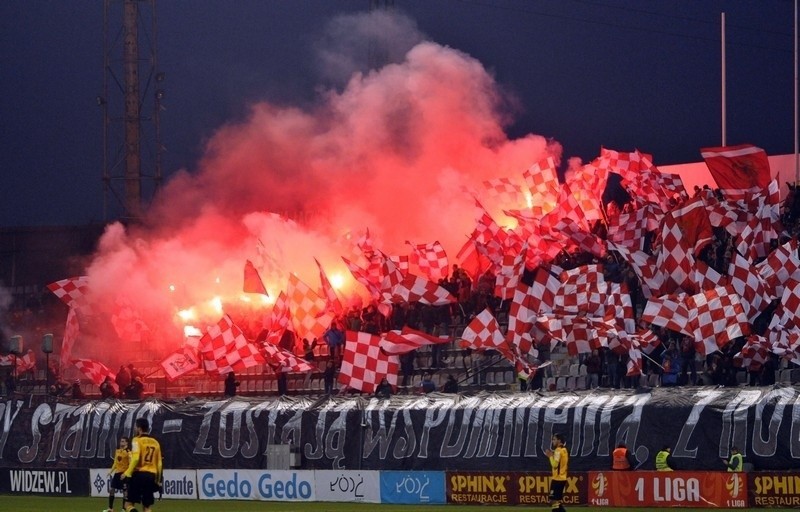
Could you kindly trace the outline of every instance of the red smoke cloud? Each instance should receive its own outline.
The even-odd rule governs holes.
[[[194,304],[206,321],[216,321],[220,315],[205,307],[214,296],[229,300],[241,294],[243,264],[246,259],[261,263],[262,277],[274,298],[285,286],[289,271],[297,274],[313,288],[320,286],[313,258],[317,257],[329,274],[347,275],[351,292],[358,291],[339,256],[349,256],[353,241],[368,228],[377,247],[389,254],[407,254],[406,240],[422,243],[440,240],[454,263],[456,253],[474,227],[473,200],[462,188],[478,189],[482,180],[520,175],[521,171],[548,155],[561,159],[561,147],[535,134],[511,141],[505,134],[505,102],[494,79],[479,62],[464,53],[426,41],[411,48],[402,60],[371,72],[354,74],[343,88],[322,93],[316,106],[304,110],[261,102],[252,106],[247,120],[222,126],[211,138],[196,172],[176,175],[159,194],[143,226],[126,232],[120,225],[110,225],[88,270],[95,298],[109,314],[121,295],[134,305],[163,346],[154,347],[155,354],[163,355],[180,342],[182,321],[175,313]],[[286,224],[270,211],[296,219],[297,224]],[[267,251],[259,256],[259,242]]]

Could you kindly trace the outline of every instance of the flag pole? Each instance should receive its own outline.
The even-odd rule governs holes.
[[[721,139],[722,144],[723,147],[727,145],[726,134],[726,49],[725,18],[725,14],[723,11],[721,14]]]
[[[795,188],[800,184],[800,150],[798,138],[800,135],[798,116],[798,0],[794,0],[794,60],[794,143],[795,165]]]

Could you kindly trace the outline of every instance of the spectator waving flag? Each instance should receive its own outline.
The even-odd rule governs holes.
[[[270,314],[265,320],[264,327],[268,332],[266,340],[267,343],[278,344],[283,336],[286,330],[292,330],[291,322],[291,318],[288,301],[285,293],[281,292],[277,298]]]
[[[346,342],[341,366],[338,378],[338,382],[345,386],[367,393],[372,393],[384,377],[394,388],[397,384],[397,377],[399,366],[399,356],[387,354],[381,350],[380,345],[381,338],[364,332],[346,331]]]
[[[104,381],[106,377],[110,377],[112,382],[116,380],[116,374],[104,365],[102,363],[87,359],[74,359],[70,362],[76,366],[76,368],[94,384],[98,386]]]
[[[304,359],[297,356],[290,352],[275,345],[265,344],[263,347],[267,363],[275,367],[279,367],[281,372],[290,373],[305,373],[314,371],[315,367],[310,363]]]
[[[175,351],[159,363],[168,379],[172,381],[188,373],[201,367],[201,363],[196,350],[188,346],[184,346]]]
[[[333,320],[333,316],[327,311],[326,302],[294,274],[290,274],[287,293],[289,306],[292,316],[295,333],[302,339],[311,341],[316,338],[321,339]]]
[[[405,325],[402,330],[392,330],[386,333],[381,340],[380,345],[383,351],[389,354],[393,354],[400,355],[425,346],[450,342],[450,336],[435,336],[412,328]]]

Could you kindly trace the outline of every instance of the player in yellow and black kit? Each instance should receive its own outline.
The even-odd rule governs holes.
[[[132,441],[132,447],[129,465],[124,475],[128,484],[125,502],[125,511],[130,512],[137,512],[134,507],[134,503],[141,503],[144,512],[150,512],[155,501],[154,492],[162,493],[162,482],[163,468],[161,448],[159,442],[149,435],[150,426],[148,420],[144,418],[138,418],[135,422],[135,436]]]
[[[125,498],[125,489],[122,481],[123,475],[129,466],[130,454],[129,437],[121,437],[119,441],[118,447],[115,451],[113,464],[109,471],[108,475],[112,477],[109,488],[109,503],[108,508],[103,512],[113,512],[113,507],[116,491],[123,492],[123,503]]]
[[[565,512],[562,502],[567,480],[568,464],[569,455],[565,445],[565,441],[563,435],[559,434],[554,434],[551,441],[551,445],[552,449],[545,450],[545,454],[548,456],[552,471],[550,490],[550,498],[552,511]]]

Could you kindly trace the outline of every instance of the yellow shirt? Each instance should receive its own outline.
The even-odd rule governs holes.
[[[125,476],[130,477],[136,471],[153,473],[157,477],[157,481],[160,481],[162,472],[162,456],[159,442],[154,438],[147,435],[133,437],[130,461]]]
[[[552,456],[549,457],[552,470],[552,480],[566,481],[567,477],[569,455],[567,449],[563,446],[555,449]]]
[[[130,453],[128,449],[117,448],[115,452],[114,457],[114,461],[111,468],[111,472],[115,474],[125,472],[129,465],[130,457]]]

